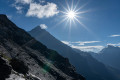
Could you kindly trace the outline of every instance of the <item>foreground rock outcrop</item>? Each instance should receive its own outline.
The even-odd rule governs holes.
[[[7,75],[4,77],[8,80],[10,80],[10,78],[7,78],[13,76],[13,77],[17,76],[18,77],[22,77],[20,76],[23,75],[25,77],[29,77],[27,78],[23,78],[26,79],[30,79],[32,80],[30,76],[28,75],[36,75],[34,76],[38,78],[36,79],[46,80],[85,80],[85,78],[79,74],[77,74],[74,67],[70,64],[68,59],[63,57],[56,52],[56,51],[49,49],[41,43],[36,40],[32,37],[26,32],[22,29],[19,28],[12,22],[5,16],[7,15],[0,15],[0,54],[4,56],[9,62],[10,67],[6,65],[7,69],[3,70],[7,72],[8,71]],[[21,75],[18,75],[14,74],[9,75],[11,70],[11,68],[16,72]],[[3,69],[1,68],[0,70],[2,71]],[[1,72],[0,77],[2,74]],[[23,66],[23,70],[22,68]]]

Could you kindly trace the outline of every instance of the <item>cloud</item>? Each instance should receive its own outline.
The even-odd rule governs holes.
[[[28,5],[33,2],[33,0],[15,0],[15,2],[12,4],[12,7],[15,7],[17,11],[17,13],[20,13],[21,14],[23,13],[23,7],[25,7],[23,5],[28,4]],[[21,5],[21,4],[23,4]]]
[[[58,8],[56,4],[51,2],[52,3],[48,2],[46,4],[45,0],[37,0],[39,1],[31,0],[13,0],[15,1],[12,5],[12,7],[15,7],[17,11],[17,13],[23,13],[24,9],[26,9],[27,8],[26,16],[28,17],[33,16],[31,17],[44,18],[48,18],[53,16],[59,13],[59,12]],[[26,5],[30,7],[28,8],[26,6]]]
[[[23,11],[22,10],[23,7],[19,6],[15,6],[16,10],[17,8],[17,13],[20,13],[20,15]]]
[[[109,45],[116,46],[120,46],[120,43],[115,44],[111,43],[106,44]]]
[[[111,35],[108,37],[120,37],[120,35]]]
[[[104,48],[105,47],[100,45],[94,46],[83,46],[88,43],[93,43],[100,42],[102,41],[86,41],[82,42],[80,41],[76,42],[64,41],[60,41],[67,45],[73,48],[80,49],[78,50],[87,51],[98,52]],[[78,45],[73,44],[76,43]]]
[[[19,3],[24,4],[29,4],[34,1],[32,0],[15,0],[15,4]]]
[[[84,51],[88,51],[97,52],[101,51],[104,47],[105,46],[96,45],[98,46],[74,46],[74,45],[70,47],[74,48]]]
[[[44,24],[40,24],[41,29],[47,29],[47,26]]]
[[[40,3],[45,3],[45,0],[39,0]]]
[[[91,43],[97,43],[102,41],[79,41],[77,42],[70,42],[73,43],[77,43],[79,45],[83,45]]]
[[[23,11],[22,12],[23,7],[14,3],[13,5],[12,3],[12,7],[13,7],[18,11],[16,12],[21,14]]]
[[[35,17],[42,18],[46,17],[47,18],[51,17],[59,13],[59,11],[57,9],[57,5],[53,3],[49,3],[49,2],[45,5],[43,5],[35,3],[30,3],[30,6],[26,15],[26,16],[30,17],[29,16]]]
[[[65,41],[60,41],[63,43],[69,46],[72,46],[71,42]]]

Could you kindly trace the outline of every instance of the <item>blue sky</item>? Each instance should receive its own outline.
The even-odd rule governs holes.
[[[77,4],[78,2],[78,6],[75,8],[77,9],[83,6],[79,11],[80,12],[86,12],[82,14],[77,15],[83,18],[78,18],[79,21],[83,23],[86,27],[85,29],[80,23],[75,20],[75,23],[71,23],[71,29],[70,27],[70,23],[66,21],[59,23],[66,17],[62,17],[65,15],[60,11],[64,11],[65,13],[65,9],[64,8],[67,8],[67,6],[66,2],[68,3],[71,8],[71,6],[72,0],[0,0],[0,14],[6,14],[9,18],[11,20],[19,27],[24,29],[27,31],[28,31],[39,25],[44,29],[45,29],[58,39],[72,47],[75,48],[87,51],[92,51],[97,52],[109,44],[109,45],[120,46],[120,0],[83,0],[77,1],[79,0],[74,0],[73,6],[74,8]],[[63,8],[62,6],[64,6],[65,7]]]

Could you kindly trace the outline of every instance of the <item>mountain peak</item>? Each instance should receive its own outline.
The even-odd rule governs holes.
[[[3,20],[8,19],[6,15],[4,14],[0,14],[0,20]]]
[[[112,49],[110,48],[114,49],[112,48],[119,49],[119,47],[118,46],[108,45],[107,48]]]
[[[40,34],[39,37],[40,35],[45,36],[49,34],[49,32],[48,32],[44,29],[43,29],[39,26],[36,27],[30,31],[28,32],[31,33],[35,33],[32,35],[36,35]]]
[[[116,46],[110,45],[108,45],[107,48],[112,48]]]
[[[4,24],[5,25],[12,23],[5,14],[0,14],[0,24]],[[6,27],[7,27],[8,26],[6,26]]]
[[[4,14],[0,14],[0,17],[8,17]]]
[[[40,29],[41,31],[41,27],[39,26],[38,26],[34,28],[39,30]]]
[[[45,31],[45,29],[43,29],[39,26],[38,26],[33,29],[31,30],[34,31]]]

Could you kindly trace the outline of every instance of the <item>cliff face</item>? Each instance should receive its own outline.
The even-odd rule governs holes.
[[[17,72],[24,75],[34,75],[42,80],[84,80],[86,79],[82,76],[76,73],[75,68],[70,64],[68,59],[63,57],[56,52],[56,51],[49,49],[41,43],[36,40],[32,37],[26,32],[22,29],[19,28],[4,15],[0,15],[0,54],[4,56],[9,62],[12,69]],[[22,66],[25,68],[23,69],[19,66],[22,65],[23,62],[25,66]],[[11,62],[12,60],[12,64]],[[17,64],[18,62],[19,64]]]

